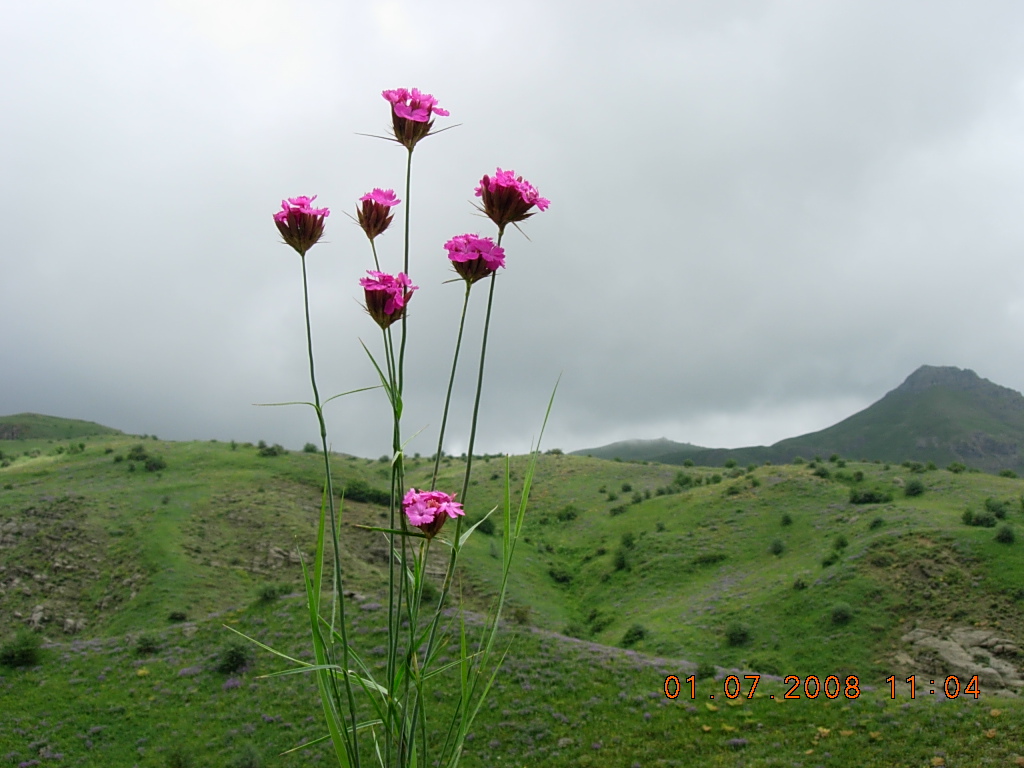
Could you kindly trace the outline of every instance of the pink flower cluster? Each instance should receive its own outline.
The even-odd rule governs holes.
[[[501,232],[507,224],[521,222],[534,214],[529,210],[535,206],[540,211],[546,211],[550,204],[549,200],[540,196],[538,190],[521,176],[516,176],[514,171],[505,171],[498,167],[494,176],[484,175],[475,191],[476,196],[482,198],[483,205],[482,211],[498,225]]]
[[[433,116],[449,116],[449,112],[437,106],[437,100],[430,94],[421,93],[417,88],[410,89],[401,88],[382,91],[382,95],[392,106],[392,122],[395,139],[412,152],[417,142],[429,135],[433,124]]]
[[[455,269],[465,280],[472,283],[493,273],[500,267],[505,267],[504,249],[496,244],[489,238],[467,233],[453,237],[444,246]]]
[[[274,221],[286,244],[290,245],[302,256],[321,239],[324,228],[324,220],[331,212],[326,208],[317,209],[312,207],[312,202],[316,199],[315,195],[311,197],[301,196],[282,201],[282,210],[273,215]]]
[[[429,538],[433,538],[440,530],[446,519],[464,515],[462,504],[454,501],[454,496],[438,491],[421,491],[411,488],[403,499],[403,510],[411,524],[420,528]]]
[[[406,120],[424,123],[429,121],[433,114],[441,116],[449,116],[449,112],[439,107],[436,99],[430,94],[421,93],[417,88],[410,89],[400,88],[382,91],[382,96],[391,103],[395,115]]]
[[[394,276],[378,271],[368,270],[367,274],[371,277],[359,279],[364,291],[367,311],[383,330],[402,317],[413,292],[418,289],[404,272]]]
[[[400,202],[392,189],[384,190],[377,188],[359,198],[362,205],[357,209],[357,221],[371,241],[386,230],[393,218],[390,208],[397,206]]]

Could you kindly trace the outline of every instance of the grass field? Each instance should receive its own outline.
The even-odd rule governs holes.
[[[464,765],[632,766],[663,765],[1024,765],[1024,709],[1019,698],[962,693],[954,700],[929,693],[921,682],[912,701],[898,659],[903,634],[915,627],[990,627],[1020,644],[1024,636],[1023,481],[979,473],[855,461],[761,467],[672,467],[548,454],[541,459],[509,596],[509,657],[489,706],[478,721]],[[46,640],[38,665],[0,670],[0,765],[296,765],[329,761],[325,746],[279,757],[279,752],[322,735],[322,716],[312,681],[303,677],[258,679],[281,663],[258,649],[240,672],[217,672],[235,636],[225,625],[308,659],[298,553],[309,556],[319,502],[322,456],[303,453],[263,456],[254,445],[168,441],[107,433],[73,438],[0,441],[8,466],[0,469],[0,636],[27,624],[42,604],[40,633]],[[385,551],[376,535],[352,526],[381,521],[387,510],[376,503],[345,500],[343,533],[346,588],[357,593],[351,631],[363,653],[381,659]],[[497,534],[474,536],[463,560],[461,593],[470,610],[484,607],[499,571]],[[374,460],[337,456],[335,483],[367,498],[388,483],[388,465]],[[486,456],[476,462],[466,512],[476,519],[500,500],[505,460]],[[857,691],[784,699],[787,675],[860,679]],[[455,680],[438,680],[431,722],[440,727],[451,703]],[[983,514],[987,503],[1004,514],[996,529],[962,523],[966,507]],[[439,488],[456,487],[463,462],[445,458]],[[432,465],[425,458],[409,460],[408,484],[421,486]],[[887,503],[851,504],[851,490],[891,493]],[[669,674],[683,682],[676,699],[664,695]],[[994,540],[1004,524],[1018,533],[1012,544]],[[725,696],[730,672],[742,688],[736,699]],[[511,459],[511,475],[521,480],[525,459]],[[753,672],[762,674],[754,697],[747,699]],[[75,634],[64,634],[67,619],[84,622]],[[287,596],[260,600],[268,586]],[[920,495],[905,495],[914,480],[924,486]],[[687,678],[700,669],[692,700]],[[892,700],[888,677],[899,681]]]

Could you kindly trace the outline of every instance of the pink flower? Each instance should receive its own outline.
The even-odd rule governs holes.
[[[529,210],[535,206],[540,211],[546,211],[551,202],[540,196],[538,190],[521,176],[516,176],[514,171],[504,171],[499,167],[493,177],[484,175],[475,191],[476,196],[482,198],[483,206],[481,210],[503,231],[507,224],[520,222],[535,214]]]
[[[392,104],[392,117],[394,134],[397,141],[405,146],[411,151],[417,142],[429,134],[433,124],[432,116],[449,116],[449,112],[437,106],[437,100],[430,94],[421,93],[417,88],[410,89],[400,88],[382,91],[382,96]]]
[[[493,239],[468,233],[454,237],[444,245],[456,271],[469,282],[473,283],[492,274],[500,267],[505,267],[504,249],[494,244]]]
[[[418,491],[412,487],[403,498],[403,509],[410,523],[420,528],[429,538],[433,538],[440,530],[446,519],[464,515],[462,504],[454,501],[454,496],[438,491]]]
[[[282,210],[273,215],[274,221],[286,244],[290,245],[302,256],[321,239],[324,228],[324,220],[330,213],[328,208],[317,209],[312,207],[312,203],[316,198],[315,194],[313,197],[300,196],[282,201]]]
[[[376,188],[371,192],[366,194],[359,199],[362,204],[357,210],[357,216],[358,222],[371,241],[386,230],[394,216],[389,210],[401,202],[392,189],[384,190]]]
[[[367,311],[383,330],[403,316],[406,306],[417,286],[412,285],[409,277],[402,272],[395,276],[377,271],[368,270],[369,278],[360,278],[360,284],[364,290]]]
[[[437,106],[437,100],[430,94],[425,94],[414,88],[410,90],[399,88],[399,89],[382,91],[382,96],[392,104],[394,113],[400,117],[411,121],[424,123],[429,121],[433,113],[441,116],[449,116],[449,112]]]

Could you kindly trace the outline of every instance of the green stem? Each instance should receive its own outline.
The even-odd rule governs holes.
[[[332,531],[337,532],[337,524],[326,427],[316,382],[309,307],[308,282],[304,252],[301,256],[304,299],[304,310],[311,384],[314,397],[314,406],[319,423],[325,466],[325,471]],[[338,606],[342,644],[343,665],[344,669],[349,669],[349,659],[344,596],[342,589],[340,558],[336,533],[332,537],[334,544],[334,576],[332,580],[334,593],[332,603]],[[350,680],[346,674],[344,678],[351,719],[351,741],[346,737],[346,745],[355,764],[359,766],[358,735],[355,725],[357,721],[354,697]]]
[[[465,320],[472,283],[467,280],[463,306],[462,310],[452,366],[446,396],[442,420],[441,424],[430,489],[435,491],[446,427],[457,366],[463,335]]]
[[[380,267],[378,258],[375,246],[375,239],[370,239],[371,247],[375,265],[377,271],[380,272]]]
[[[491,283],[489,292],[474,405],[467,459],[467,466],[460,500],[465,510],[465,501],[470,479],[473,452],[483,380],[487,343],[495,283],[496,272],[491,274]],[[456,521],[452,550],[437,606],[434,613],[426,648],[425,657],[429,659],[436,641],[441,614],[451,588],[458,556],[458,543],[464,518],[460,516]],[[419,714],[419,701],[413,712],[413,729]],[[462,321],[460,323],[460,343],[466,308],[464,304]],[[503,235],[503,229],[499,229],[499,234],[496,245],[500,245]],[[440,452],[440,447],[435,460],[435,480]],[[449,382],[449,397],[453,385]],[[467,285],[466,302],[469,296],[469,289]],[[457,344],[456,353],[456,362],[459,348]],[[455,366],[453,362],[453,379]]]
[[[395,581],[394,534],[386,534],[389,579],[387,679],[389,695],[388,712],[390,723],[386,724],[388,731],[392,734],[401,729],[399,715],[395,702],[394,682],[396,678],[396,664],[398,649],[398,634],[401,599],[401,582],[396,596]],[[397,514],[397,498],[400,487],[394,460],[394,450],[400,439],[399,415],[397,402],[392,402],[393,428],[393,447],[389,510],[389,528],[395,529]],[[390,387],[397,398],[393,335],[390,328],[383,331],[386,366]],[[394,738],[386,738],[385,743],[385,765],[391,765]]]
[[[490,275],[490,284],[479,365],[477,385],[475,396],[467,456],[467,461],[462,491],[460,499],[464,509],[470,480],[478,418],[479,409],[483,383],[489,327],[492,309],[495,284],[496,271]],[[496,244],[500,246],[503,235],[503,227],[500,231]]]
[[[403,272],[409,277],[410,224],[411,180],[411,169],[413,150],[410,146],[408,150],[406,174],[404,238],[404,251]],[[398,368],[398,389],[399,393],[403,392],[404,382],[404,364],[407,336],[407,327],[406,322],[408,313],[404,311],[402,319],[402,336],[400,348]]]

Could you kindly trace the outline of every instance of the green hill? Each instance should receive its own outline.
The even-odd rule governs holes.
[[[798,458],[838,456],[895,462],[914,461],[945,466],[956,463],[992,472],[1010,470],[1024,474],[1024,395],[979,377],[975,372],[952,367],[922,366],[897,387],[871,406],[824,430],[783,440],[770,446],[755,446],[733,449],[664,449],[655,442],[633,441],[634,451],[620,458],[681,465],[686,462],[720,467],[730,460],[739,464],[786,463]],[[583,451],[578,454],[607,455],[607,448]]]
[[[0,441],[32,439],[69,439],[87,436],[121,434],[120,431],[91,422],[29,413],[24,413],[7,416],[0,416]]]
[[[730,468],[680,467],[551,454],[541,457],[510,593],[508,663],[475,730],[464,765],[617,766],[665,761],[716,766],[807,763],[809,754],[838,765],[926,765],[940,752],[950,764],[1014,764],[1024,737],[1024,708],[1017,699],[995,695],[1001,683],[1012,688],[1024,636],[1024,480],[987,474],[849,461]],[[323,457],[220,442],[171,442],[112,434],[83,437],[74,452],[47,439],[0,442],[11,463],[0,470],[0,638],[32,624],[46,640],[40,665],[0,673],[0,764],[53,760],[84,766],[253,765],[299,765],[328,759],[323,745],[281,757],[271,757],[323,733],[313,681],[301,676],[267,680],[257,678],[283,666],[262,650],[237,674],[216,671],[232,627],[307,659],[299,558],[312,550]],[[385,553],[378,536],[354,526],[380,522],[388,513],[374,500],[389,478],[387,462],[337,456],[335,483],[348,488],[343,530],[346,589],[353,592],[352,635],[371,664],[380,661]],[[965,661],[980,670],[982,695],[941,702],[919,689],[911,702],[905,681],[910,674],[944,677],[949,670],[924,640],[962,637],[977,633]],[[496,535],[474,535],[463,562],[461,590],[470,607],[485,607],[500,568]],[[476,519],[501,498],[504,460],[482,456],[475,463],[467,514]],[[862,693],[786,700],[786,676],[861,680]],[[437,715],[449,711],[459,682],[451,675],[436,680]],[[764,674],[755,698],[725,696],[730,672],[749,691],[748,674]],[[463,461],[445,458],[439,488],[458,487]],[[422,487],[433,465],[425,459],[409,459],[408,483]],[[663,688],[669,674],[683,681],[684,694],[669,700]],[[512,458],[512,476],[521,480],[526,459]],[[691,699],[687,677],[702,669]],[[889,695],[889,677],[899,682],[896,700]]]
[[[710,449],[686,443],[680,443],[664,438],[649,440],[633,440],[621,441],[595,448],[571,452],[571,455],[586,456],[611,460],[650,460],[653,456],[673,455],[688,456],[705,451]]]

